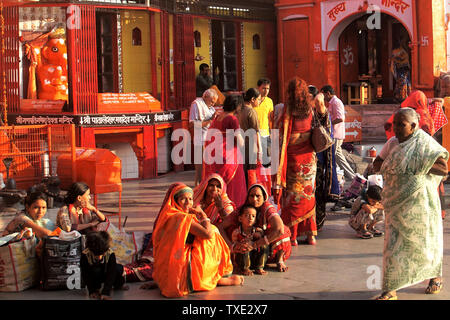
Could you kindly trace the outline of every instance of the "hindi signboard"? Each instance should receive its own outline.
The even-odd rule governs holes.
[[[98,113],[110,113],[139,112],[144,112],[157,111],[161,110],[161,103],[148,93],[144,92],[139,93],[98,93]]]
[[[353,142],[362,140],[362,116],[361,112],[350,106],[346,104],[345,109],[345,134],[346,136],[344,140],[346,142]]]

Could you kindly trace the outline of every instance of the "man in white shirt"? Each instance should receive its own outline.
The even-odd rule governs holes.
[[[189,121],[190,126],[193,130],[194,156],[195,172],[196,170],[195,181],[195,187],[202,181],[203,159],[203,149],[208,129],[212,121],[215,119],[216,113],[214,106],[218,98],[216,91],[212,89],[207,89],[203,94],[201,98],[196,98],[192,103],[190,108]],[[198,126],[201,130],[201,134],[195,129]]]
[[[328,110],[331,116],[332,123],[333,127],[333,135],[335,143],[335,152],[336,164],[344,171],[344,175],[351,181],[354,179],[355,175],[354,171],[347,161],[342,151],[342,144],[345,137],[345,110],[343,102],[336,96],[333,88],[329,85],[325,85],[320,91],[324,94],[324,98],[328,105]]]

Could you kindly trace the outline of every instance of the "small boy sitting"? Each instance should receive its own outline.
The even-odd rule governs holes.
[[[114,253],[111,249],[111,238],[107,231],[89,232],[86,237],[86,248],[82,253],[80,264],[81,264],[81,272],[82,278],[88,289],[89,297],[93,299],[110,300],[112,286],[116,289],[128,290],[128,286],[124,285],[125,281],[123,274],[124,269],[121,264],[116,263],[116,258]],[[100,293],[100,290],[103,283],[103,287]]]
[[[381,202],[381,196],[382,188],[377,185],[370,185],[367,190],[363,190],[362,194],[354,201],[351,210],[351,215],[349,220],[349,224],[353,229],[357,231],[357,236],[363,239],[369,239],[373,237],[378,237],[383,235],[383,233],[375,228],[375,225],[379,222],[383,221],[384,217],[384,208]]]
[[[244,205],[241,209],[238,216],[239,226],[232,232],[232,251],[236,244],[255,241],[265,236],[262,229],[255,226],[257,212],[256,208],[250,205]],[[266,245],[246,252],[236,252],[235,249],[233,253],[234,259],[234,265],[236,268],[235,273],[249,276],[253,275],[252,268],[255,274],[264,275],[268,273],[264,269],[268,254],[268,245]]]

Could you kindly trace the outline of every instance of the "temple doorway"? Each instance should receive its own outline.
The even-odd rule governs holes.
[[[401,22],[387,14],[381,13],[380,28],[369,28],[367,24],[368,14],[354,20],[344,29],[339,38],[339,58],[340,92],[343,102],[347,104],[357,104],[396,103],[401,102],[404,94],[409,87],[404,83],[411,81],[411,54],[409,46],[410,38],[408,32]]]

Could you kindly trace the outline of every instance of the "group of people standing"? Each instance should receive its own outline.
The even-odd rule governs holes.
[[[279,129],[280,145],[279,155],[279,166],[273,174],[272,202],[267,202],[268,194],[262,185],[250,186],[245,203],[240,206],[234,203],[235,210],[230,214],[222,214],[218,226],[232,255],[237,253],[240,274],[252,274],[249,266],[253,265],[256,274],[265,274],[261,271],[267,256],[267,247],[276,242],[286,244],[281,249],[285,254],[298,244],[300,235],[306,235],[306,243],[316,244],[317,225],[323,223],[325,204],[340,193],[335,169],[338,165],[344,172],[346,178],[353,180],[355,173],[342,154],[342,143],[345,138],[345,112],[343,103],[335,94],[331,86],[325,86],[320,90],[295,77],[289,83],[287,89],[287,101],[279,108],[271,109],[268,118],[271,129]],[[420,128],[419,123],[425,119],[414,110],[405,106],[396,112],[392,125],[395,136],[391,138],[373,164],[373,173],[382,172],[385,189],[378,188],[368,201],[374,212],[372,216],[380,216],[379,211],[382,207],[386,213],[385,232],[385,242],[383,254],[383,292],[377,299],[384,300],[397,299],[396,290],[430,278],[426,293],[438,293],[442,287],[442,221],[439,205],[438,185],[448,173],[447,164],[449,153],[427,133]],[[244,103],[235,102],[232,113],[234,130],[239,125],[244,128],[254,127],[259,134],[253,147],[258,157],[262,152],[261,125],[258,121],[257,106],[262,94],[254,87],[244,93]],[[317,122],[326,127],[334,139],[334,146],[320,153],[316,153],[311,143],[312,126]],[[370,222],[366,219],[363,232],[367,236],[380,236],[384,234],[373,226],[382,218]],[[226,114],[232,96],[227,98],[223,108]],[[270,232],[265,231],[265,219],[271,219],[268,224]],[[258,208],[256,199],[260,199],[266,203]],[[245,110],[243,120],[239,119],[239,110]],[[239,255],[253,250],[253,254],[247,257]],[[243,191],[242,177],[238,188]],[[276,207],[279,203],[281,210],[279,214]],[[206,180],[217,179],[206,176]],[[217,167],[215,172],[222,173]],[[278,231],[273,230],[275,223]]]
[[[199,220],[216,226],[233,258],[234,272],[242,275],[265,274],[264,267],[266,263],[275,263],[277,270],[283,272],[288,269],[285,262],[290,255],[292,246],[296,246],[300,243],[315,245],[317,232],[316,209],[320,213],[320,227],[323,223],[326,203],[339,195],[335,159],[343,163],[350,178],[355,175],[342,154],[341,145],[345,135],[345,116],[343,103],[336,97],[331,86],[326,86],[320,91],[299,78],[291,79],[287,91],[287,103],[276,109],[268,95],[271,83],[269,79],[261,78],[255,87],[249,89],[242,94],[228,94],[223,103],[223,112],[219,113],[214,107],[218,97],[216,90],[209,88],[191,104],[189,123],[202,129],[202,136],[193,134],[194,148],[202,151],[202,163],[196,163],[195,189],[191,191],[192,205],[191,211],[196,213]],[[317,155],[311,143],[311,132],[315,121],[327,128],[330,134],[334,135],[335,145]],[[214,128],[222,133],[222,161],[210,161],[203,152],[215,140],[210,133]],[[261,170],[264,166],[271,169],[272,188],[249,180],[248,171]],[[271,153],[271,130],[279,130],[279,147],[278,154]],[[227,144],[226,133],[230,129],[236,132],[232,146]],[[271,166],[272,157],[277,157],[278,167]],[[319,194],[320,205],[316,205],[316,193]],[[195,211],[200,209],[204,212],[204,216]]]
[[[260,79],[257,88],[250,88],[243,95],[231,94],[224,99],[222,113],[217,113],[214,106],[219,96],[214,89],[208,89],[191,104],[190,117],[192,124],[200,129],[194,137],[194,146],[201,151],[202,159],[196,166],[195,185],[193,189],[180,181],[169,186],[154,224],[151,240],[143,255],[149,254],[148,264],[152,265],[152,278],[165,297],[180,297],[195,291],[211,290],[218,286],[243,286],[244,276],[268,274],[264,269],[271,263],[279,273],[288,271],[286,260],[290,257],[292,248],[300,243],[315,245],[318,228],[323,224],[326,203],[340,194],[335,165],[342,168],[348,178],[352,179],[355,174],[342,154],[341,144],[345,137],[345,118],[344,105],[336,96],[332,87],[327,85],[319,90],[296,76],[287,86],[286,103],[275,109],[269,96],[270,83],[269,79]],[[449,153],[420,127],[421,116],[413,108],[403,107],[396,112],[392,122],[393,135],[373,163],[373,171],[382,173],[385,186],[381,194],[368,190],[367,203],[377,209],[382,202],[386,217],[383,259],[383,291],[379,299],[385,300],[397,299],[395,291],[430,278],[426,293],[437,293],[442,289],[443,235],[438,186],[448,171]],[[90,203],[90,188],[84,183],[74,183],[68,192],[65,205],[60,209],[55,223],[44,218],[46,210],[46,197],[37,191],[30,192],[25,202],[25,210],[7,225],[3,235],[20,231],[23,235],[30,230],[40,238],[74,230],[87,235],[87,247],[82,256],[82,273],[92,298],[109,299],[111,288],[125,289],[124,267],[116,263],[107,232],[96,232],[95,227],[101,222],[107,222],[107,217]],[[214,162],[203,160],[203,150],[212,142],[207,135],[213,128],[222,134],[222,161]],[[319,123],[327,129],[334,140],[333,146],[316,154],[311,141],[312,128]],[[270,166],[272,157],[278,157],[278,167],[272,171],[272,189],[260,182],[249,183],[247,171]],[[279,130],[279,154],[269,153],[271,130]],[[227,145],[226,132],[230,129],[252,130],[253,136],[236,132],[232,146]],[[374,225],[366,222],[364,231],[380,234]]]

